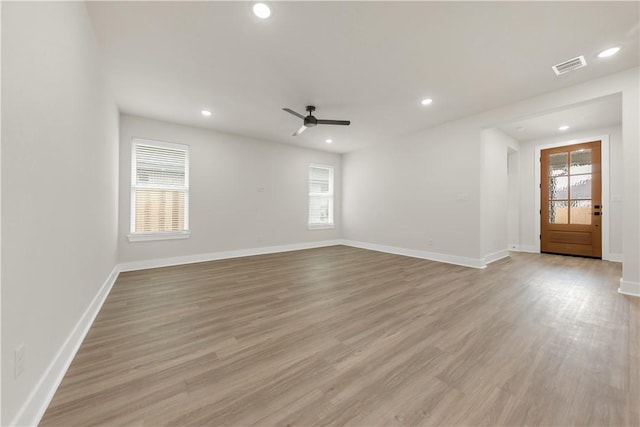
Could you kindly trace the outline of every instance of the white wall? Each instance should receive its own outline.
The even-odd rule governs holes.
[[[381,245],[442,254],[452,257],[460,256],[482,260],[484,243],[481,234],[481,212],[480,183],[482,178],[481,163],[481,133],[482,129],[601,97],[621,93],[623,101],[622,142],[623,161],[622,190],[625,207],[622,216],[623,238],[623,281],[632,287],[640,283],[640,222],[638,218],[638,209],[640,197],[638,167],[639,151],[638,112],[638,67],[626,71],[563,89],[429,129],[419,133],[345,155],[344,160],[344,236],[348,239]],[[528,172],[523,169],[520,176],[525,176]]]
[[[536,231],[536,225],[540,219],[535,207],[536,203],[536,185],[534,171],[536,163],[536,147],[582,139],[609,135],[610,206],[606,207],[607,211],[603,221],[608,221],[610,230],[610,239],[609,252],[614,255],[614,259],[620,259],[623,252],[623,213],[624,177],[622,131],[621,125],[607,128],[598,128],[590,130],[559,135],[552,137],[529,141],[520,142],[520,157],[521,179],[520,192],[521,198],[520,225],[521,247],[526,250],[535,250],[539,241],[539,235]]]
[[[48,368],[97,293],[117,264],[117,233],[118,113],[108,91],[92,28],[83,2],[50,3],[2,2],[2,234],[2,425],[25,421],[23,411],[40,381],[47,379]],[[14,349],[23,342],[25,350],[24,371],[18,379],[14,378]]]
[[[1,344],[0,347],[0,425],[3,419],[2,400],[2,386],[1,382],[2,364],[2,357]],[[1,244],[0,245],[0,319],[2,319],[2,273],[1,264],[2,266]],[[2,127],[2,120],[0,120],[0,188],[1,190],[2,163],[1,159]],[[2,229],[1,225],[2,221],[2,198],[0,192],[0,241],[1,243]],[[0,3],[0,46],[2,46],[2,33],[1,29],[2,25],[2,6]],[[0,49],[0,91],[1,93],[2,69],[2,62],[1,47]],[[2,102],[0,102],[0,119],[2,116]],[[1,336],[1,330],[0,332],[0,338]]]
[[[622,218],[623,230],[623,274],[620,291],[640,296],[640,172],[640,128],[638,118],[640,114],[640,101],[639,72],[637,68],[630,71],[629,80],[625,85],[622,91],[623,95],[623,117],[622,121],[623,143],[623,196],[624,206]]]
[[[509,249],[519,249],[521,240],[520,235],[520,169],[519,165],[520,157],[519,150],[511,149],[508,153],[508,179],[507,210],[507,240]]]
[[[481,148],[479,142],[480,128],[465,122],[453,122],[408,137],[345,155],[343,168],[344,180],[343,188],[344,196],[343,216],[344,220],[344,237],[348,240],[456,256],[476,260],[481,259],[480,236],[480,165]]]
[[[518,141],[496,128],[482,130],[481,136],[482,154],[481,189],[481,226],[482,256],[488,261],[507,256],[508,238],[508,148],[518,146]]]
[[[120,115],[120,199],[119,254],[120,262],[127,263],[138,261],[206,254],[217,252],[339,239],[341,235],[341,155],[281,144],[262,141],[128,115]],[[131,141],[135,137],[186,144],[190,146],[190,225],[191,235],[189,239],[146,242],[129,242],[127,238],[130,228]],[[308,197],[308,167],[311,162],[334,166],[335,193],[334,230],[307,230]]]

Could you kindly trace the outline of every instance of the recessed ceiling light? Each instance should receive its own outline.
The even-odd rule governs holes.
[[[331,144],[333,142],[332,139],[326,139],[325,142],[329,144]]]
[[[558,128],[561,131],[565,131],[569,129],[571,127],[567,125],[563,125]]]
[[[429,105],[434,101],[430,98],[426,98],[421,101],[421,104],[427,106],[425,105]]]
[[[259,18],[264,19],[268,18],[271,14],[271,10],[270,10],[269,6],[264,3],[255,3],[252,9],[254,14]]]
[[[201,113],[203,116],[208,117],[212,115],[211,111],[206,110],[202,110]]]
[[[603,51],[598,54],[598,57],[601,58],[609,57],[616,54],[620,49],[620,47],[613,47]]]

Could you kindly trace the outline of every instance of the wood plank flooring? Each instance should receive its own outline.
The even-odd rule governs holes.
[[[342,246],[179,266],[121,274],[43,418],[41,426],[143,425],[148,426],[342,425],[363,426],[438,425],[459,426],[504,425],[546,425],[639,426],[640,300],[617,294],[620,264],[583,258],[517,253],[480,270]]]

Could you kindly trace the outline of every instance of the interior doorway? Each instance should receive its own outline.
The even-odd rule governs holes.
[[[541,252],[602,258],[602,213],[601,140],[582,143],[541,150],[540,213],[540,233]]]

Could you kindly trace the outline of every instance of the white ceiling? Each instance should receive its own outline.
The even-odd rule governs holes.
[[[639,2],[282,2],[271,2],[272,17],[262,21],[252,15],[250,2],[87,2],[87,6],[102,47],[119,107],[124,112],[236,134],[336,152],[347,152],[445,122],[639,65]],[[352,120],[350,127],[318,126],[295,138],[291,135],[301,124],[301,120],[280,110],[285,106],[302,113],[308,103],[317,106],[317,118]],[[589,66],[559,77],[552,72],[551,65],[584,54]],[[623,46],[619,54],[611,58],[597,59],[597,52],[614,45]],[[433,104],[425,108],[418,103],[424,97],[433,97]],[[207,119],[198,113],[204,108],[212,110],[213,116]],[[325,138],[333,138],[334,144],[324,144]]]
[[[557,111],[549,112],[498,126],[501,130],[519,141],[527,141],[556,136],[561,134],[578,132],[618,125],[622,123],[622,102],[621,95],[617,94],[597,99]],[[567,124],[571,128],[565,131],[560,131],[559,127]]]

